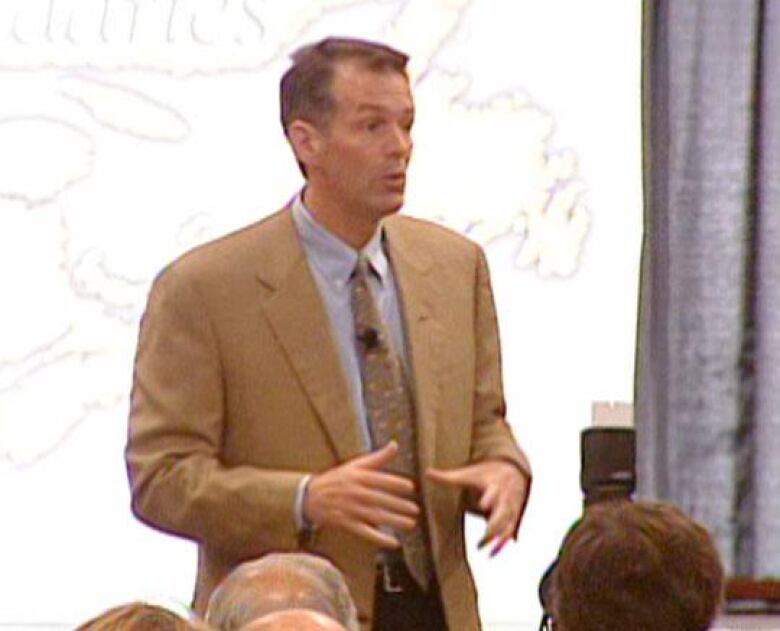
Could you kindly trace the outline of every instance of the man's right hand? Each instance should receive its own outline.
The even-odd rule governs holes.
[[[382,548],[398,548],[400,544],[397,538],[381,529],[412,530],[420,509],[413,499],[415,495],[414,483],[407,478],[381,470],[398,454],[398,444],[392,440],[381,449],[362,455],[321,473],[313,475],[309,481],[303,507],[304,517],[317,527],[335,528],[351,532]]]

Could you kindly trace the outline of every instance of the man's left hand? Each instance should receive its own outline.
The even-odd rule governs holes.
[[[480,548],[493,541],[491,556],[496,555],[515,534],[525,509],[530,489],[530,478],[514,465],[503,460],[488,460],[482,462],[454,469],[446,470],[430,468],[426,471],[426,477],[437,483],[452,486],[473,488],[479,495],[478,507],[487,515],[487,526],[485,534],[479,544]]]

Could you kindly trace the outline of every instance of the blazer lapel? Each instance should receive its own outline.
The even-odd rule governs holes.
[[[407,346],[411,362],[413,390],[415,398],[419,464],[421,472],[435,464],[435,454],[439,400],[438,362],[440,345],[439,325],[436,320],[434,307],[437,289],[429,273],[433,264],[424,248],[415,247],[396,220],[387,220],[385,226],[389,253],[399,291],[401,304],[406,326]]]
[[[351,401],[351,396],[346,383],[336,342],[332,336],[327,313],[296,232],[289,208],[267,220],[275,222],[266,233],[270,237],[261,255],[262,261],[257,273],[258,279],[273,292],[264,303],[264,309],[271,327],[299,378],[301,385],[312,403],[339,459],[343,461],[364,451],[357,420]]]

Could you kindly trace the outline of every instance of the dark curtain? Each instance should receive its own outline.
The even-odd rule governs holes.
[[[780,0],[644,0],[643,91],[645,214],[636,381],[636,416],[640,496],[671,500],[713,530],[730,573],[755,578],[780,576]]]

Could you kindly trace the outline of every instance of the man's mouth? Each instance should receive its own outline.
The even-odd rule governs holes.
[[[405,181],[406,177],[404,172],[399,172],[397,173],[392,173],[384,176],[383,179],[389,186],[390,188],[399,189],[403,189],[405,185]]]

